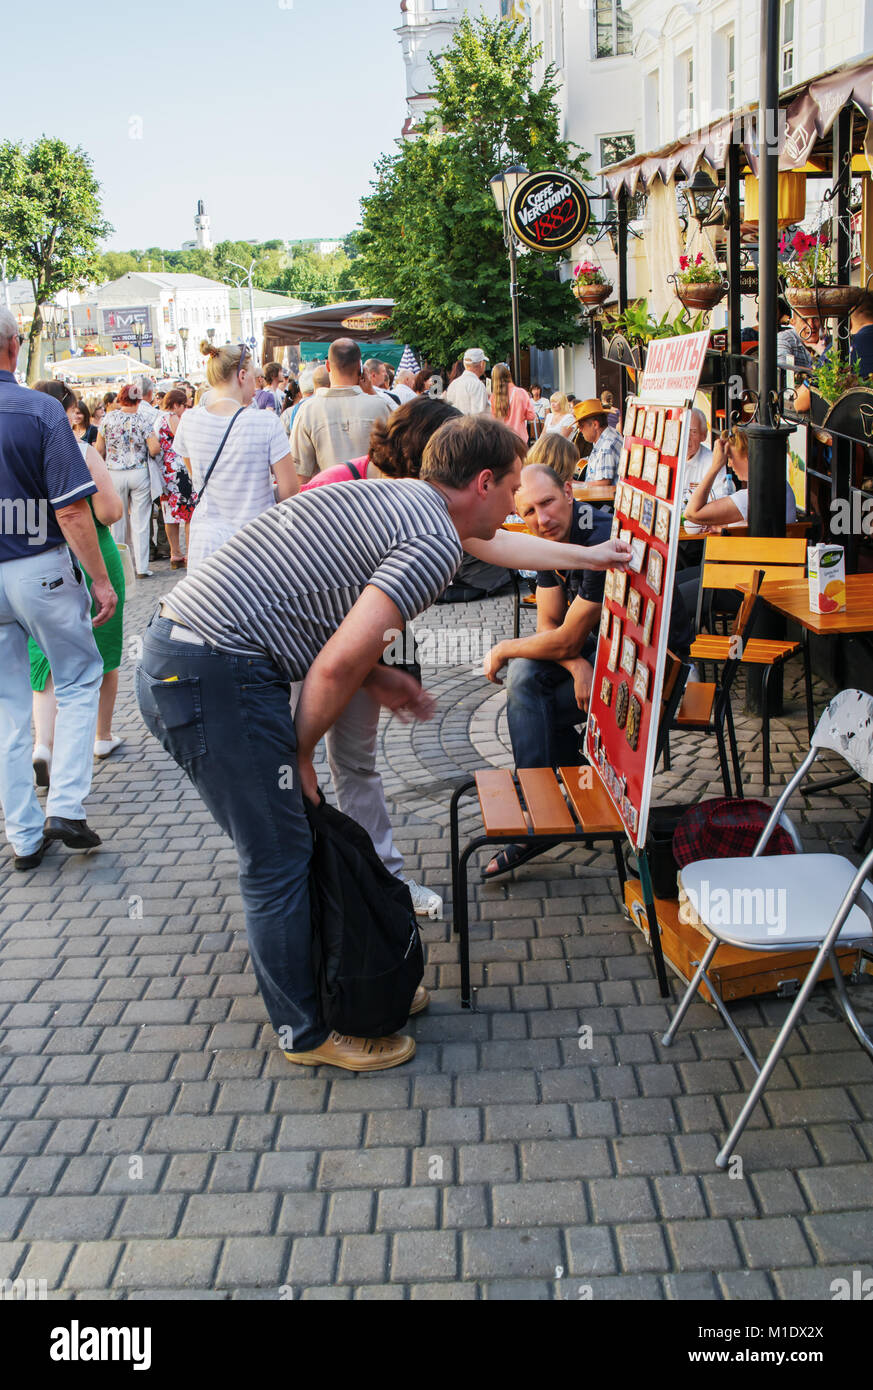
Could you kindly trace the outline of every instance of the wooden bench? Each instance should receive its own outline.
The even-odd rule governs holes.
[[[483,847],[537,840],[543,851],[565,843],[580,843],[590,846],[603,841],[611,843],[620,885],[624,888],[626,873],[623,851],[626,832],[597,769],[587,764],[567,767],[508,770],[491,768],[480,770],[453,790],[450,805],[450,843],[454,929],[459,935],[462,1008],[473,1007],[470,975],[467,865],[472,854]],[[668,652],[662,696],[655,765],[660,754],[671,720],[675,717],[690,667]],[[474,789],[478,797],[482,829],[460,850],[459,801]],[[667,989],[660,949],[656,944],[656,961],[663,990]]]

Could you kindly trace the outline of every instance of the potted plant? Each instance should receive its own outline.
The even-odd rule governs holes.
[[[600,267],[589,261],[585,261],[575,265],[572,286],[573,293],[580,302],[589,306],[598,306],[608,299],[613,287]]]
[[[727,290],[727,286],[718,267],[705,259],[702,253],[698,252],[694,258],[684,255],[679,258],[679,270],[675,278],[677,296],[686,308],[696,311],[710,311],[723,297]]]
[[[820,317],[837,317],[852,311],[862,291],[861,286],[839,285],[826,233],[808,235],[798,228],[789,244],[795,255],[782,263],[786,298],[793,309],[802,315]],[[780,253],[785,249],[786,238],[784,233],[780,245]]]

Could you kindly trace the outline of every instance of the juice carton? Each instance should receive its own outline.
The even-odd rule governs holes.
[[[825,614],[846,611],[846,591],[844,550],[841,545],[821,544],[808,547],[809,611]]]

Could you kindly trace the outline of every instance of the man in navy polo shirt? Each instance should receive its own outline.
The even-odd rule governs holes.
[[[16,321],[8,311],[0,308],[0,797],[16,869],[34,869],[41,861],[48,841],[56,839],[72,848],[91,849],[101,841],[85,820],[84,800],[90,790],[102,662],[94,641],[90,614],[92,594],[97,606],[94,625],[109,620],[117,601],[103,562],[87,497],[97,491],[61,404],[51,396],[19,387],[14,376],[20,345]],[[31,635],[49,659],[58,707],[50,786],[44,815],[35,794],[31,758],[31,693],[27,639]],[[70,549],[93,579],[91,596]]]

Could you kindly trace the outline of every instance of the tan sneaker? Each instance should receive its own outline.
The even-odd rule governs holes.
[[[381,1071],[403,1064],[414,1056],[416,1048],[415,1040],[405,1035],[389,1035],[376,1039],[345,1036],[333,1032],[317,1049],[307,1052],[284,1052],[285,1057],[289,1062],[306,1066],[330,1065],[355,1072]]]
[[[428,991],[423,985],[419,985],[416,990],[411,1003],[409,1011],[409,1016],[411,1017],[421,1012],[428,1007],[430,1000],[430,996]]]

